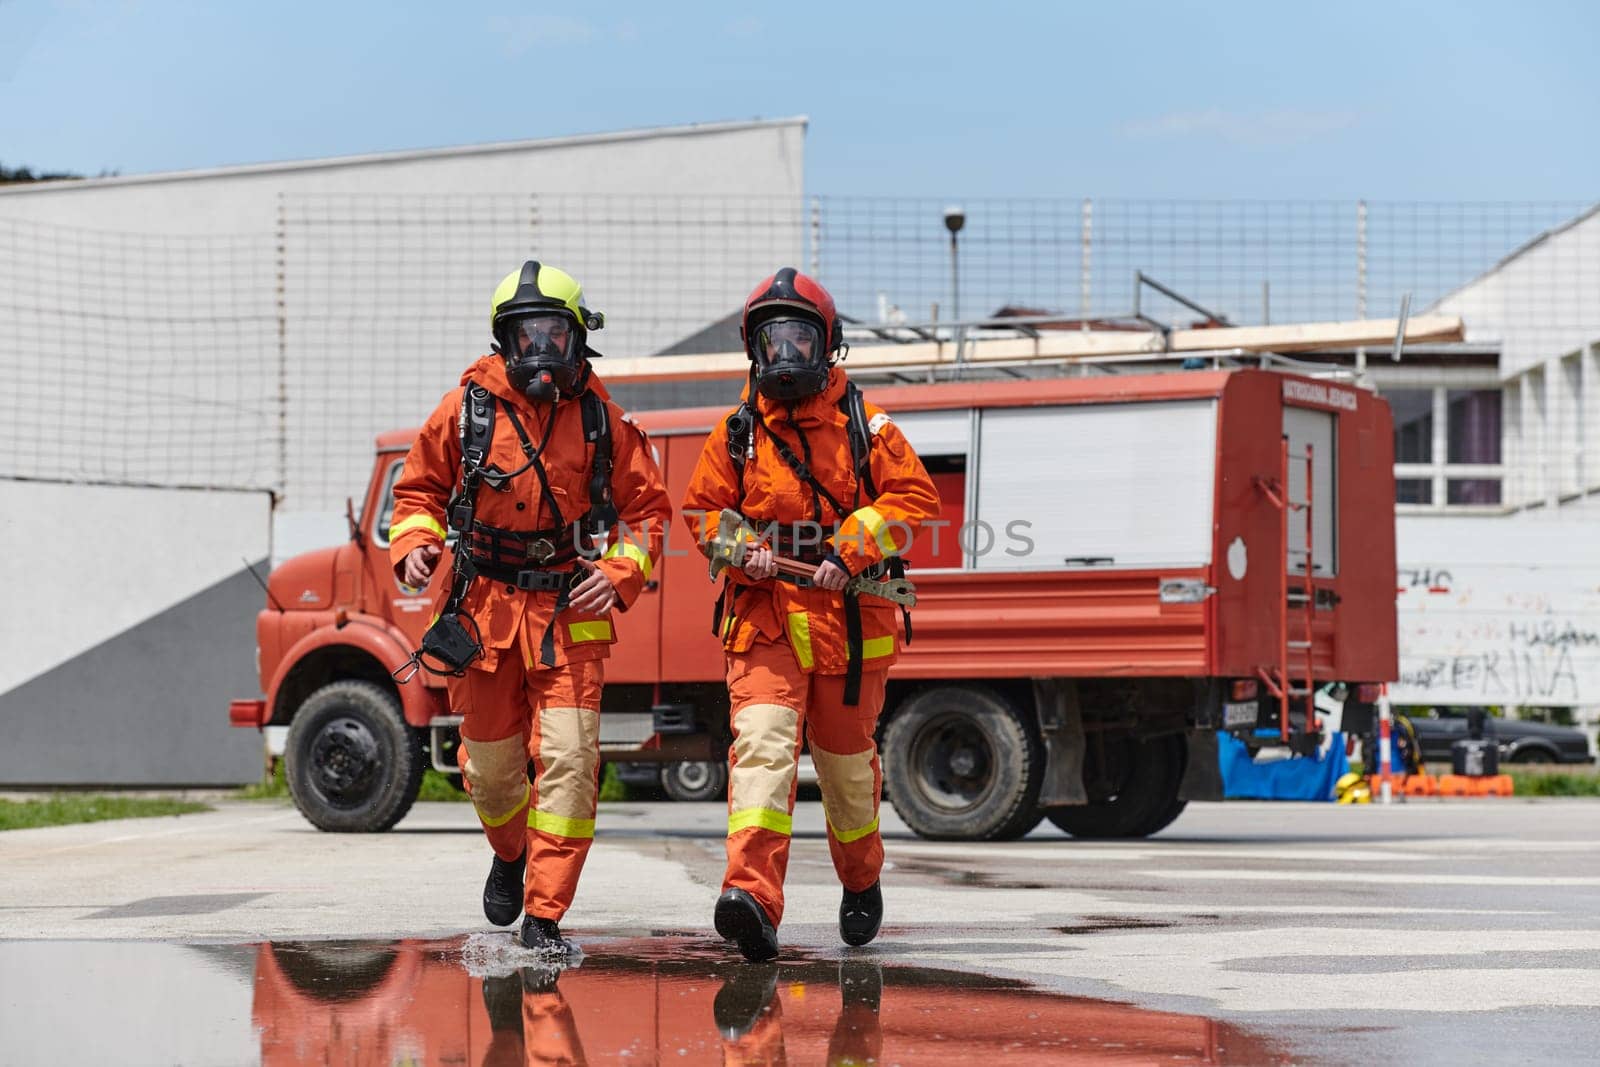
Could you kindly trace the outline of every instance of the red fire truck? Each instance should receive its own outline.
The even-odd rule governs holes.
[[[780,985],[776,971],[708,961],[660,939],[612,942],[578,968],[559,974],[531,968],[505,976],[474,977],[463,967],[461,939],[431,941],[263,943],[256,951],[252,1016],[264,1067],[408,1063],[422,1065],[610,1062],[636,1057],[647,1063],[919,1063],[940,1062],[1124,1064],[1273,1064],[1294,1062],[1280,1043],[1234,1025],[1193,1015],[1145,1010],[1131,1005],[1037,992],[1013,981],[924,968],[886,967],[868,959],[785,963]]]
[[[1189,799],[1220,799],[1215,732],[1306,751],[1320,739],[1313,694],[1331,685],[1344,696],[1344,729],[1361,731],[1382,682],[1397,676],[1392,429],[1386,402],[1350,384],[1254,367],[869,386],[922,456],[945,502],[941,525],[924,532],[907,556],[918,593],[913,640],[892,672],[882,724],[886,790],[899,815],[918,833],[932,838],[1005,839],[1023,835],[1045,818],[1077,837],[1144,837],[1170,824]],[[292,558],[273,572],[258,628],[263,699],[235,701],[230,716],[236,726],[287,725],[286,764],[294,798],[310,821],[327,830],[387,830],[410,808],[425,763],[454,773],[455,717],[436,678],[392,682],[431,617],[435,587],[420,594],[397,585],[386,553],[393,487],[414,430],[380,435],[372,475],[346,544]],[[729,743],[722,653],[709,628],[716,588],[681,522],[649,592],[616,620],[619,644],[608,666],[601,741],[608,760],[721,761]],[[642,412],[674,499],[680,500],[705,437],[725,407]]]

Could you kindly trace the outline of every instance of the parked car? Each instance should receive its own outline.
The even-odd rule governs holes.
[[[1586,734],[1578,729],[1529,721],[1489,717],[1485,724],[1485,736],[1496,739],[1502,763],[1590,763],[1594,761]],[[1420,745],[1422,761],[1450,763],[1452,743],[1467,736],[1467,709],[1460,707],[1434,707],[1407,714]]]

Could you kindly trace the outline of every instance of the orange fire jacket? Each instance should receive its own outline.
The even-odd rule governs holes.
[[[840,516],[822,499],[824,550],[835,554],[852,576],[908,548],[921,524],[938,516],[940,501],[931,479],[904,435],[880,407],[867,403],[871,477],[878,494],[870,500],[856,478],[847,432],[848,417],[838,406],[848,384],[844,370],[835,366],[823,392],[800,402],[793,408],[758,395],[759,420],[754,432],[754,456],[746,460],[742,485],[729,450],[726,420],[718,421],[703,448],[683,502],[684,515],[703,554],[716,531],[721,508],[737,509],[759,530],[773,521],[786,526],[815,520],[818,496],[784,461],[771,437],[777,433],[796,457],[805,457],[816,480],[847,510]],[[788,641],[802,670],[831,674],[847,673],[848,647],[842,594],[771,580],[755,583],[730,567],[733,590],[724,598],[723,645],[730,652],[747,651],[755,641]],[[888,667],[898,655],[900,607],[880,598],[861,596],[863,666],[867,671]]]
[[[574,397],[552,405],[531,403],[507,381],[501,357],[486,354],[463,374],[460,385],[446,394],[426,422],[412,446],[394,491],[395,509],[390,535],[390,556],[398,575],[406,555],[416,548],[445,541],[448,503],[462,476],[459,422],[463,392],[470,382],[480,383],[500,401],[488,462],[503,471],[515,471],[527,461],[504,407],[512,408],[533,442],[543,441],[550,417],[557,421],[540,456],[562,519],[569,527],[590,509],[589,485],[594,446],[584,440],[581,405]],[[630,607],[644,587],[661,552],[671,506],[655,455],[646,435],[609,398],[600,380],[591,373],[585,386],[606,401],[611,427],[613,461],[612,490],[620,520],[598,565],[615,587],[623,611]],[[516,642],[529,668],[542,668],[539,652],[558,594],[526,591],[482,576],[473,582],[461,606],[480,627],[486,654],[474,666],[493,670],[500,656]],[[532,532],[556,525],[533,470],[528,470],[509,481],[507,492],[483,486],[477,494],[475,519],[501,529]],[[582,614],[569,607],[557,618],[556,665],[606,657],[616,637],[609,618]],[[447,575],[439,584],[435,608],[441,607],[450,585]]]

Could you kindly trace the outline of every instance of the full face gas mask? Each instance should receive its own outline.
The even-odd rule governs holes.
[[[507,377],[513,386],[534,402],[553,402],[572,392],[576,382],[583,351],[583,332],[566,313],[539,312],[521,316],[508,316],[496,325],[496,340],[506,363]]]
[[[757,391],[776,401],[792,402],[821,392],[827,385],[829,370],[829,353],[819,325],[808,317],[795,316],[771,318],[761,323],[750,336],[749,354],[753,362]]]

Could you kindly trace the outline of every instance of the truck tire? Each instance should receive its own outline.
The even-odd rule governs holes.
[[[727,763],[712,761],[679,761],[664,765],[661,770],[661,788],[671,800],[682,802],[693,802],[725,799],[728,781]]]
[[[286,742],[286,777],[291,795],[299,811],[318,829],[331,832],[380,832],[389,830],[408,812],[418,795],[424,768],[421,734],[405,722],[396,696],[376,683],[345,679],[316,689],[301,705],[291,723]]]
[[[955,685],[924,689],[903,703],[888,724],[883,745],[884,777],[894,784],[889,798],[898,815],[920,837],[937,840],[1004,840],[1023,835],[1039,822],[1038,796],[1043,776],[1044,749],[1034,730],[1031,717],[993,690],[977,686]]]
[[[322,942],[278,941],[270,943],[269,949],[280,970],[297,991],[314,999],[327,1002],[355,1001],[376,989],[390,974],[398,957],[397,951],[376,946],[372,943],[335,941]]]
[[[1140,741],[1130,736],[1107,738],[1102,748],[1108,767],[1085,766],[1084,781],[1091,803],[1048,810],[1046,814],[1053,824],[1073,836],[1083,838],[1137,838],[1149,836],[1166,827],[1182,813],[1187,802],[1179,798],[1186,752],[1184,739],[1178,734]],[[1097,745],[1090,744],[1085,761],[1096,759]]]

